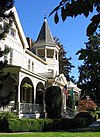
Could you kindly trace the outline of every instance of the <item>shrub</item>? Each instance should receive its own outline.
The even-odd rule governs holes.
[[[73,124],[74,126],[74,128],[84,128],[88,126],[90,124],[88,118],[82,117],[80,118],[74,118]]]
[[[82,112],[78,113],[75,117],[76,118],[87,118],[88,120],[88,124],[91,124],[93,121],[93,119],[92,115],[88,112]]]
[[[49,131],[53,130],[53,119],[47,119],[49,118],[45,119],[44,120],[44,126],[43,131]]]
[[[20,128],[19,119],[11,119],[7,121],[8,123],[7,133],[8,132],[17,132],[21,130],[19,130]]]
[[[27,132],[32,131],[30,132],[38,131],[42,131],[42,127],[40,123],[37,119],[10,119],[8,120],[7,121],[7,126],[6,131],[9,132]]]
[[[50,131],[65,130],[79,128],[83,128],[89,125],[88,118],[83,117],[79,118],[81,117],[77,118],[71,119],[7,119],[6,122],[5,120],[3,124],[7,126],[4,127],[4,125],[2,131],[5,132],[29,132],[44,131]]]
[[[44,130],[42,131],[53,131],[62,130],[66,130],[78,128],[83,128],[88,126],[89,125],[88,118],[74,118],[72,119],[46,119],[45,122]]]
[[[4,113],[0,113],[0,131],[6,131],[8,127],[8,125],[7,121],[10,119],[16,119],[17,117],[14,113],[8,112],[2,112]]]
[[[45,119],[40,118],[36,120],[39,122],[39,129],[41,132],[44,128],[44,123]]]
[[[93,101],[89,99],[90,100],[80,100],[78,104],[78,111],[95,111],[97,107],[97,105],[93,102],[95,101]]]
[[[31,123],[29,132],[30,131],[41,131],[42,129],[42,124],[41,123],[43,122],[41,122],[36,119],[31,119],[30,121]]]
[[[9,112],[8,112],[4,112],[0,113],[0,119],[13,119],[18,117],[13,113]]]
[[[97,112],[92,112],[90,113],[93,118],[93,119],[95,122],[98,118],[98,114],[95,113]]]

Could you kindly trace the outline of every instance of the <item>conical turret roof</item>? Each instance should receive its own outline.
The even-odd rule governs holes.
[[[55,46],[56,44],[50,31],[47,21],[46,17],[45,16],[44,21],[39,34],[37,39],[36,44],[44,45],[48,45]]]

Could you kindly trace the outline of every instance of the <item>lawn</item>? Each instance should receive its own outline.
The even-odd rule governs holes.
[[[0,137],[100,137],[100,132],[72,132],[74,133],[70,132],[36,132],[32,133],[20,133],[16,134],[18,133],[13,134],[15,133],[7,134],[0,134]]]

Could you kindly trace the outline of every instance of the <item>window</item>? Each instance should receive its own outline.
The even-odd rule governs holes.
[[[55,57],[57,61],[57,51],[55,51]]]
[[[11,28],[9,32],[9,34],[13,36],[14,37],[16,37],[16,30],[12,28]]]
[[[48,69],[48,73],[53,74],[53,70],[52,69]]]
[[[8,59],[8,54],[4,54],[4,61],[7,61]],[[6,45],[5,44],[5,49],[8,48],[10,48]]]
[[[28,70],[30,70],[30,58],[28,61]]]
[[[34,71],[34,62],[32,60],[32,71]]]
[[[2,33],[3,29],[3,22],[0,21],[0,33]]]
[[[45,50],[43,49],[39,49],[38,51],[38,55],[39,57],[43,57],[44,59],[45,55]]]
[[[13,64],[13,50],[14,49],[10,48],[10,54],[9,63],[12,64]]]
[[[7,55],[4,55],[4,61],[7,61],[8,60]]]
[[[54,54],[54,50],[48,49],[47,50],[47,58],[53,58]]]

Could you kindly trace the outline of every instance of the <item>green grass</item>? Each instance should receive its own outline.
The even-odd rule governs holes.
[[[13,134],[15,133],[8,134],[4,133],[6,134],[0,134],[0,137],[100,137],[100,132],[72,132],[74,133],[70,132],[36,132],[32,133],[17,133]]]

